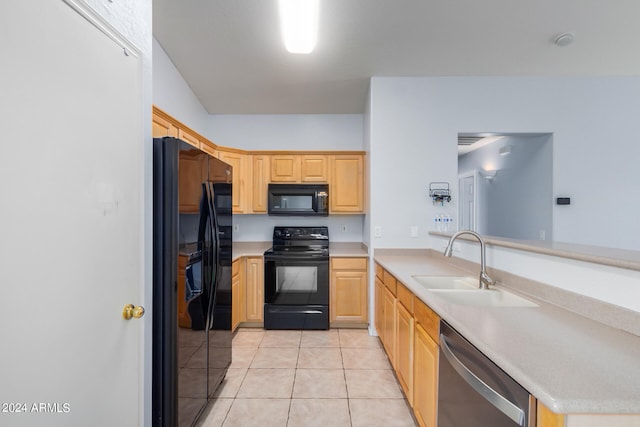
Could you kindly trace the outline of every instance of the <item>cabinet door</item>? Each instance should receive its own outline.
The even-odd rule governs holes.
[[[436,427],[437,387],[438,351],[438,346],[435,342],[419,324],[415,324],[414,347],[414,363],[413,404],[414,414],[420,426],[429,427]]]
[[[359,213],[363,212],[364,206],[364,160],[362,155],[335,155],[331,156],[330,205],[331,212],[355,213]]]
[[[375,328],[380,340],[384,342],[384,320],[383,318],[384,314],[384,295],[385,287],[383,282],[376,275],[375,282]]]
[[[232,291],[232,331],[235,330],[243,319],[244,306],[244,302],[243,298],[244,294],[243,289],[242,270],[243,262],[240,258],[232,263],[232,279],[231,283]]]
[[[301,182],[328,182],[328,160],[326,155],[301,155]]]
[[[366,323],[368,318],[367,311],[367,262],[366,258],[333,258],[331,262],[330,307],[330,322],[359,323]]]
[[[396,313],[396,297],[390,292],[388,288],[385,288],[384,293],[383,331],[383,345],[386,351],[392,365],[395,369],[395,360],[396,328],[395,323]]]
[[[206,165],[206,155],[199,150],[184,150],[179,153],[179,181],[178,185],[179,189],[179,213],[198,213],[200,208],[200,202],[202,195],[201,183],[205,181],[207,176]]]
[[[271,170],[270,169],[270,157],[267,155],[253,155],[253,161],[252,192],[252,211],[256,213],[266,213],[268,205],[267,193]]]
[[[192,145],[197,148],[200,148],[200,141],[198,137],[187,130],[183,129],[178,129],[178,139],[180,139]]]
[[[248,322],[263,322],[264,304],[264,266],[262,257],[250,257],[246,259],[246,275],[245,273],[246,289],[245,296],[246,300],[245,313],[245,320]]]
[[[177,137],[177,129],[174,124],[162,117],[161,117],[154,113],[152,117],[152,134],[154,138],[166,136]]]
[[[218,152],[215,146],[208,142],[202,141],[201,140],[200,145],[201,150],[212,156],[217,158],[218,156]]]
[[[273,155],[271,158],[271,182],[299,182],[300,178],[300,156],[296,155]]]
[[[233,213],[245,213],[245,198],[246,190],[245,186],[246,162],[246,154],[220,150],[219,153],[219,159],[232,166],[233,168],[232,199]]]
[[[399,302],[397,302],[396,330],[396,370],[397,376],[410,405],[413,406],[413,357],[414,335],[414,319],[410,312]]]

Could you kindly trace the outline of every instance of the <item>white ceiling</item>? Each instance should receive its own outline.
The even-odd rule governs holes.
[[[295,55],[287,53],[280,38],[276,0],[153,0],[153,33],[205,108],[211,114],[264,114],[363,113],[371,76],[495,76],[640,75],[640,0],[321,0],[321,12],[317,47],[311,55]],[[561,32],[574,32],[576,41],[565,47],[554,46],[553,38]]]

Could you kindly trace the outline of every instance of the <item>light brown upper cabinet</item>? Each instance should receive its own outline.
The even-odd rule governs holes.
[[[206,179],[208,172],[206,168],[207,163],[205,154],[198,149],[182,150],[179,155],[179,178],[178,182],[179,194],[179,213],[198,213],[200,210],[200,202],[202,195],[200,184]]]
[[[252,161],[253,165],[252,172],[252,188],[251,192],[252,196],[252,211],[255,213],[266,213],[268,201],[267,198],[267,191],[270,178],[270,156],[266,155],[252,155]]]
[[[269,183],[328,183],[330,196],[330,213],[345,214],[356,214],[363,213],[365,204],[364,195],[365,172],[364,167],[364,151],[249,151],[232,148],[221,147],[189,128],[154,105],[152,117],[152,128],[154,137],[170,136],[178,138],[233,166],[233,212],[236,214],[267,213],[267,189]]]
[[[273,155],[271,158],[271,182],[298,182],[300,175],[300,156],[296,155]]]
[[[166,136],[177,137],[178,131],[177,127],[173,123],[167,119],[154,112],[152,119],[152,134],[154,138],[162,137]]]
[[[219,155],[218,151],[215,146],[211,143],[207,141],[200,141],[200,149],[212,156],[217,158]]]
[[[301,173],[300,182],[318,182],[323,183],[328,182],[328,160],[327,156],[318,154],[319,155],[301,155]]]
[[[245,154],[233,151],[227,151],[219,148],[218,153],[218,158],[224,162],[232,166],[233,170],[232,197],[232,209],[233,213],[245,213],[247,201],[246,192],[247,192],[246,181],[247,181],[246,176],[249,172],[247,166],[247,155]]]
[[[197,148],[200,148],[201,146],[200,140],[197,135],[196,135],[189,131],[184,129],[178,129],[178,139],[180,139],[188,143]]]
[[[362,155],[332,155],[330,158],[330,170],[331,174],[330,187],[330,213],[362,213],[364,209],[364,159]]]

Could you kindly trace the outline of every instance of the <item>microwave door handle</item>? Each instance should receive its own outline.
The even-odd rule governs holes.
[[[440,347],[442,353],[460,376],[478,393],[496,408],[520,426],[524,426],[525,420],[525,415],[523,410],[497,392],[478,377],[466,366],[459,360],[450,348],[444,335],[440,333]]]

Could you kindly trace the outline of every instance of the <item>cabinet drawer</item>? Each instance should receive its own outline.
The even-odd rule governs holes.
[[[382,266],[376,263],[375,265],[376,273],[376,277],[381,281],[385,280],[384,279],[384,270]]]
[[[396,281],[397,285],[397,297],[400,303],[412,314],[414,313],[414,297],[413,293],[406,288],[400,281]]]
[[[391,274],[388,271],[384,270],[383,273],[383,281],[385,285],[395,297],[397,291],[396,278]]]
[[[439,325],[440,319],[438,315],[421,301],[417,297],[414,300],[414,316],[416,320],[426,331],[436,343],[439,343]]]
[[[335,258],[331,258],[331,265],[332,269],[351,270],[367,270],[367,258],[343,258],[337,257]]]

